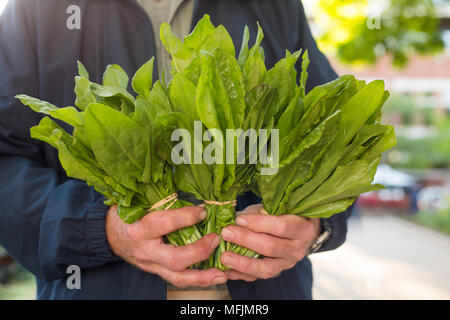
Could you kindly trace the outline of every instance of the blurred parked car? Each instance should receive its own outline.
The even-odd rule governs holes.
[[[383,185],[387,188],[381,190],[369,192],[361,195],[358,199],[358,205],[365,206],[386,206],[404,209],[408,208],[412,206],[412,202],[415,203],[415,192],[418,187],[418,183],[415,177],[385,165],[380,165],[374,179],[374,183],[378,183]]]
[[[407,208],[410,204],[411,198],[408,192],[401,188],[387,188],[382,190],[376,191],[372,191],[361,195],[358,199],[358,204],[364,206],[388,206],[400,208]]]
[[[441,210],[449,206],[449,190],[444,187],[438,186],[429,186],[431,187],[426,187],[420,190],[417,195],[417,206],[420,211],[434,211]]]

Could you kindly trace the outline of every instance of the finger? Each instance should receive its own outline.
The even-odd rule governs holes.
[[[246,207],[243,211],[237,212],[236,213],[237,217],[238,216],[242,214],[246,214],[253,213],[255,214],[260,213],[261,208],[263,207],[262,204],[254,204],[256,205],[251,205]]]
[[[221,262],[226,266],[239,272],[247,274],[258,278],[265,279],[269,279],[274,277],[278,275],[281,271],[289,268],[290,266],[285,259],[281,259],[269,258],[259,259],[251,258],[240,255],[235,253],[230,252],[226,252],[221,255]]]
[[[225,283],[228,279],[225,273],[219,270],[214,268],[205,270],[184,270],[179,272],[175,272],[164,267],[156,264],[155,263],[152,267],[150,272],[157,274],[167,281],[171,283],[177,287],[183,288],[191,286],[197,286],[206,287]]]
[[[132,225],[134,228],[138,229],[143,233],[157,237],[165,235],[180,229],[194,225],[204,220],[207,214],[205,209],[197,206],[189,206],[179,209],[163,210],[154,212],[147,215],[139,221]]]
[[[220,244],[220,238],[216,233],[210,233],[194,243],[183,246],[177,247],[167,244],[161,244],[155,252],[152,252],[152,260],[157,263],[173,271],[180,271],[185,269],[190,266],[202,261],[207,260],[216,247]]]
[[[314,229],[311,223],[305,218],[289,214],[278,216],[253,213],[243,214],[236,218],[236,224],[249,229],[255,232],[270,234],[281,238],[296,239],[306,236],[310,233],[313,235]]]
[[[237,226],[229,226],[221,230],[221,234],[224,240],[228,241],[241,246],[268,257],[287,257],[289,253],[295,250],[293,243],[292,242],[294,241],[276,237],[265,233],[257,233],[245,228]]]
[[[252,282],[256,280],[257,280],[257,278],[244,273],[239,272],[235,270],[228,270],[225,272],[229,280],[243,280],[248,282]]]

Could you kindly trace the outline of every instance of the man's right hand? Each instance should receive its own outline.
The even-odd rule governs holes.
[[[214,233],[205,236],[193,244],[179,247],[164,243],[163,236],[179,229],[197,224],[206,218],[206,212],[203,208],[194,206],[177,209],[152,212],[133,224],[126,224],[119,218],[116,211],[117,206],[111,206],[108,212],[106,220],[106,233],[109,244],[114,253],[133,265],[147,272],[155,274],[178,287],[199,286],[205,287],[226,282],[227,278],[225,273],[217,269],[199,270],[187,269],[191,265],[207,259],[220,242],[219,236]]]

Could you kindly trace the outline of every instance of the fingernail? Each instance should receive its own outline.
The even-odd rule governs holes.
[[[213,282],[215,284],[221,284],[226,282],[228,280],[224,277],[218,277],[214,279]]]
[[[243,217],[240,217],[236,218],[236,224],[241,226],[245,226],[244,227],[248,225],[248,221],[244,218]]]
[[[205,219],[207,215],[207,211],[204,209],[199,213],[199,217],[202,221],[203,220]]]
[[[211,243],[211,249],[214,249],[219,245],[220,241],[220,237],[216,235],[214,239]]]
[[[232,268],[235,261],[233,260],[235,259],[228,255],[223,255],[222,258],[223,256],[222,261],[222,263],[228,267]]]
[[[226,228],[224,228],[221,233],[224,238],[228,238],[228,239],[232,238],[233,233],[230,229]]]

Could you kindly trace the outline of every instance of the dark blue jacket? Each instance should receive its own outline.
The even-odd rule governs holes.
[[[119,64],[131,75],[155,53],[155,41],[151,22],[143,9],[133,0],[11,0],[0,19],[0,244],[18,261],[36,276],[38,286],[37,297],[41,299],[164,299],[166,284],[159,276],[146,273],[126,263],[111,252],[105,237],[105,215],[108,209],[102,203],[103,198],[83,182],[66,177],[58,161],[57,153],[50,146],[30,138],[29,129],[38,123],[42,116],[29,110],[13,98],[16,94],[23,93],[49,101],[58,106],[73,105],[75,97],[73,90],[77,59],[85,64],[95,82],[99,82],[107,64]],[[253,41],[256,34],[256,21],[260,22],[265,32],[264,46],[267,64],[271,66],[285,55],[285,50],[308,49],[311,61],[308,88],[334,79],[336,75],[325,58],[318,50],[309,30],[302,6],[298,0],[198,0],[196,4],[193,25],[206,13],[210,14],[215,25],[223,24],[228,30],[239,49],[244,25],[249,25]],[[253,283],[229,281],[228,286],[233,299],[311,299],[312,274],[310,261],[305,258],[292,269],[271,280],[259,280]],[[347,212],[330,219],[334,234],[321,250],[335,249],[345,241]],[[81,290],[69,290],[66,286],[68,265],[79,265],[82,271]],[[69,30],[66,26],[67,8],[74,3],[81,8],[81,29]],[[239,198],[240,208],[258,200],[252,194]]]

